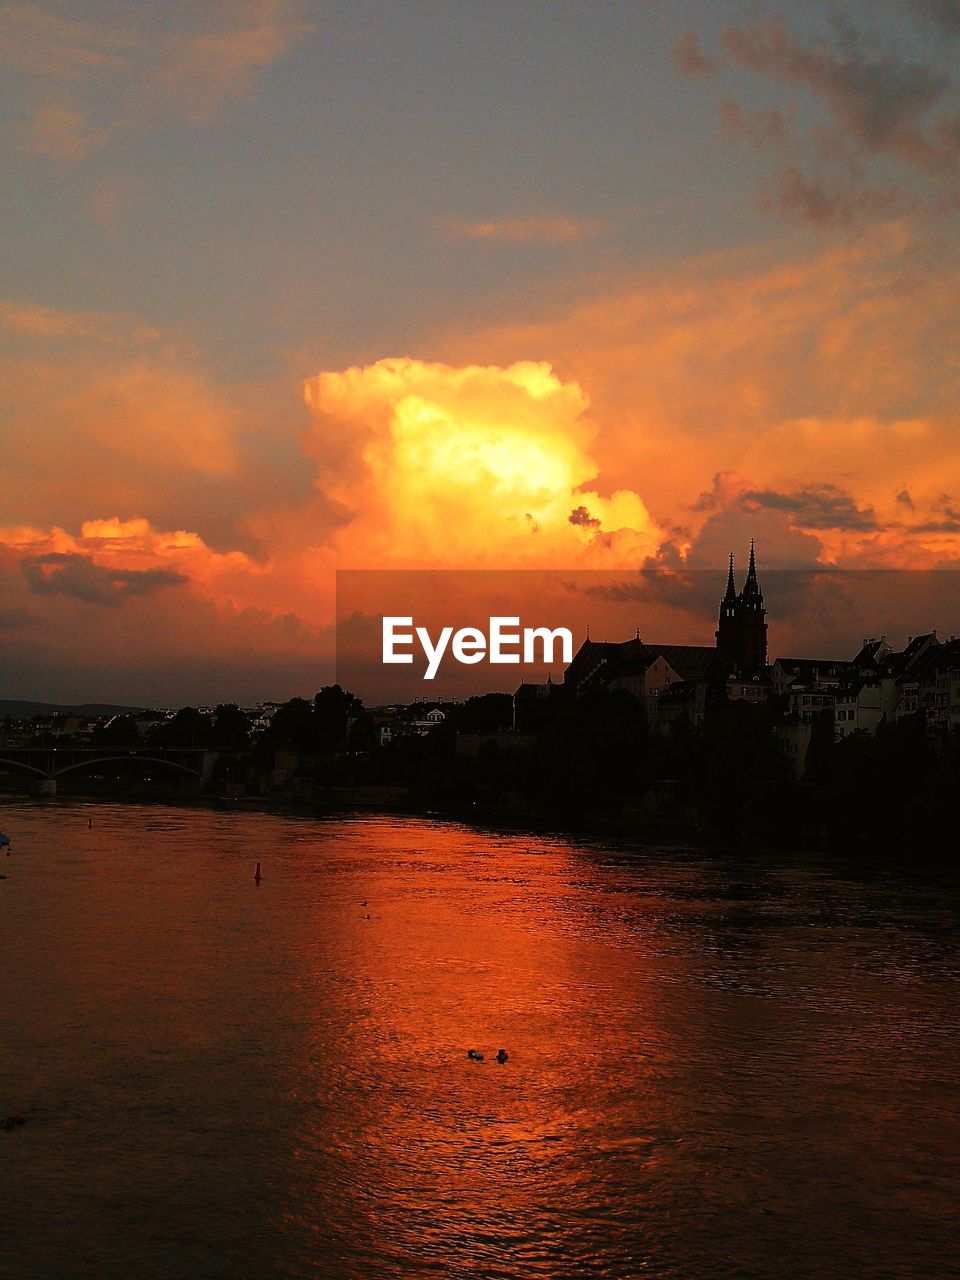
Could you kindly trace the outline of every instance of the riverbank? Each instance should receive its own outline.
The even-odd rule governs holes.
[[[904,849],[893,842],[865,846],[843,842],[827,832],[818,839],[775,840],[762,831],[722,832],[701,823],[659,822],[622,814],[585,814],[572,818],[515,809],[507,811],[477,805],[443,808],[417,803],[409,793],[394,795],[393,805],[367,795],[365,803],[358,803],[358,788],[332,789],[323,799],[282,795],[235,795],[149,791],[112,793],[75,791],[49,798],[8,791],[0,794],[0,813],[5,806],[79,806],[94,811],[100,805],[156,806],[224,813],[257,813],[332,821],[368,817],[426,819],[433,822],[467,827],[493,834],[614,842],[620,850],[649,849],[758,855],[794,855],[834,859],[840,864],[864,864],[899,870],[911,867],[944,876],[948,883],[960,882],[960,860],[950,847],[932,847],[926,850]]]

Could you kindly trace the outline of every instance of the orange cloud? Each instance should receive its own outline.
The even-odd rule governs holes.
[[[832,484],[875,511],[877,531],[817,526],[824,560],[864,555],[884,529],[902,546],[905,564],[921,556],[960,555],[956,534],[925,529],[941,491],[960,492],[960,372],[952,349],[953,315],[960,274],[952,261],[918,243],[907,221],[877,228],[859,240],[783,258],[781,246],[682,263],[581,299],[561,313],[535,323],[501,325],[448,342],[447,359],[550,359],[562,379],[575,381],[590,398],[585,420],[593,430],[591,454],[604,487],[638,490],[660,526],[684,525],[679,543],[686,546],[708,515],[694,509],[696,496],[717,472],[739,471],[750,488],[788,493],[813,485]],[[906,481],[922,515],[908,522],[896,496]],[[789,516],[803,530],[804,511]]]
[[[192,486],[205,485],[210,510],[223,500],[211,491],[236,476],[241,462],[236,440],[245,420],[232,392],[219,386],[198,367],[195,356],[149,326],[98,313],[69,311],[34,304],[0,302],[0,328],[5,334],[0,369],[4,390],[7,492],[4,510],[8,520],[36,523],[49,518],[75,523],[94,510],[154,510],[162,495],[182,497]]]
[[[246,96],[252,90],[258,74],[283,57],[297,40],[312,29],[301,17],[302,5],[291,0],[246,0],[232,6],[230,24],[199,31],[190,35],[174,34],[161,55],[154,79],[154,91],[161,100],[199,122],[209,119],[229,100]]]
[[[0,5],[0,45],[3,63],[13,70],[72,82],[122,68],[132,40],[115,27],[60,18],[35,6],[9,3]]]
[[[91,125],[80,111],[64,106],[51,105],[32,109],[20,130],[20,139],[26,150],[58,161],[73,162],[81,160],[100,144],[103,135]]]
[[[469,239],[488,241],[498,241],[515,244],[528,243],[552,246],[570,244],[601,233],[608,224],[598,219],[576,219],[559,216],[540,216],[536,217],[505,217],[476,221],[453,221],[447,224],[447,230],[453,235]]]
[[[0,593],[4,601],[0,625],[3,634],[4,680],[7,687],[34,690],[37,696],[70,700],[79,687],[96,699],[178,705],[186,701],[282,696],[295,689],[310,693],[332,669],[333,642],[330,628],[313,628],[296,614],[260,599],[260,584],[269,585],[270,571],[239,552],[217,553],[194,532],[158,530],[144,519],[86,521],[76,535],[59,528],[0,528]],[[285,601],[295,600],[292,582],[284,585]]]
[[[637,493],[621,489],[604,497],[588,487],[598,474],[591,452],[593,430],[582,418],[588,403],[578,383],[562,381],[546,362],[521,362],[504,367],[431,363],[410,359],[389,359],[364,367],[320,374],[306,383],[305,393],[313,421],[304,438],[304,450],[316,462],[323,491],[352,515],[335,540],[342,561],[350,567],[400,565],[570,565],[581,562],[630,563],[654,550],[661,534]],[[587,508],[591,522],[570,521],[571,512]]]
[[[20,304],[0,299],[0,325],[11,334],[40,339],[60,339],[87,338],[111,342],[129,342],[132,337],[141,342],[153,340],[159,336],[156,330],[127,322],[123,323],[112,317],[93,312],[79,312],[28,303]]]
[[[283,56],[311,27],[303,21],[301,0],[242,0],[224,8],[207,9],[179,1],[168,6],[174,11],[169,27],[159,33],[126,22],[122,31],[113,23],[62,19],[31,5],[0,4],[0,62],[19,78],[24,117],[15,132],[25,150],[64,162],[78,162],[113,136],[146,126],[159,115],[172,113],[196,123],[209,121],[230,101],[249,95],[260,73]]]
[[[237,590],[237,585],[249,576],[256,577],[261,571],[250,557],[239,551],[220,553],[209,548],[198,534],[182,530],[170,531],[157,530],[144,518],[123,519],[113,518],[84,520],[76,536],[57,526],[42,530],[28,525],[0,527],[0,544],[18,559],[35,559],[47,556],[86,558],[98,567],[125,572],[141,572],[161,567],[169,569],[216,598],[243,605],[250,593]]]
[[[64,389],[57,408],[67,417],[85,422],[88,437],[108,448],[113,456],[128,457],[131,461],[214,474],[232,470],[237,458],[230,436],[231,416],[220,395],[196,376],[180,370],[139,363],[105,373],[82,389]]]

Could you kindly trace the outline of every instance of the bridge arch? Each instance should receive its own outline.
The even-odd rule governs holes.
[[[55,778],[76,770],[118,762],[128,764],[132,761],[139,763],[156,765],[179,771],[202,781],[203,776],[201,772],[174,761],[142,756],[135,754],[126,755],[101,756],[77,762],[63,767],[48,775],[42,775]]]
[[[43,778],[48,778],[52,776],[48,771],[15,759],[10,759],[0,755],[0,771],[6,768],[15,768],[25,770],[30,773]]]

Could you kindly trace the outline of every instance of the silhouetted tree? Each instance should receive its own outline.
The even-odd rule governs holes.
[[[373,749],[375,738],[375,725],[370,714],[365,712],[356,717],[353,721],[348,732],[346,746],[348,751],[353,753],[368,752]]]
[[[456,708],[451,715],[456,732],[489,732],[511,728],[513,717],[513,700],[511,695],[502,693],[490,693],[469,698],[462,706]]]
[[[305,754],[314,753],[316,746],[315,723],[312,704],[304,698],[295,697],[277,708],[268,727],[261,736],[258,746],[272,750],[280,746],[291,746]]]
[[[132,716],[115,716],[107,724],[98,724],[93,739],[101,750],[119,750],[128,751],[140,744],[140,736],[137,732],[137,720]]]
[[[210,742],[212,725],[210,720],[197,709],[189,706],[179,709],[172,718],[161,723],[151,733],[150,742],[158,747],[173,748],[206,748]]]
[[[98,726],[95,735],[96,746],[101,749],[129,750],[138,746],[140,741],[134,716],[129,715],[115,717],[105,725]]]
[[[250,742],[250,719],[236,704],[222,704],[217,707],[210,733],[209,742],[210,747],[216,750],[234,753],[247,750]]]
[[[345,690],[338,684],[322,687],[316,694],[313,701],[313,710],[317,750],[321,753],[330,753],[345,745],[348,720],[361,714],[363,706],[359,698]]]
[[[303,755],[314,756],[331,754],[345,745],[348,721],[362,713],[363,707],[359,699],[338,685],[322,687],[311,702],[301,698],[293,698],[278,708],[268,727],[260,736],[256,745],[256,753],[261,762],[271,758],[274,751],[281,746],[292,747]]]

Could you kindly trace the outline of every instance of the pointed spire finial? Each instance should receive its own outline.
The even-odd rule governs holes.
[[[724,601],[733,601],[736,597],[736,592],[734,578],[734,554],[731,550],[729,554],[729,564],[728,577]]]
[[[756,562],[755,540],[751,539],[749,562],[747,577],[743,593],[744,598],[755,600],[761,599],[761,595],[757,577]]]

